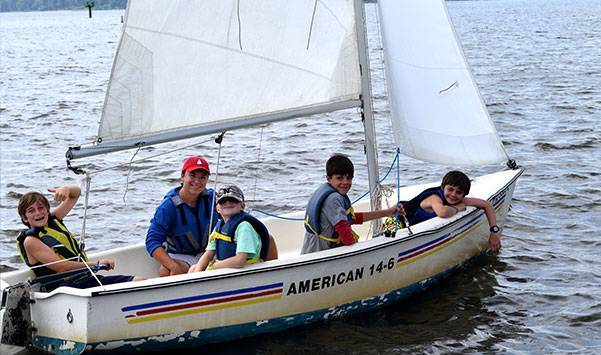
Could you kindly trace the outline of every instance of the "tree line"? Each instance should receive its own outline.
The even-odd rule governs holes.
[[[63,10],[67,10],[84,9],[87,2],[90,1],[80,0],[0,0],[0,12],[23,11],[40,11]],[[125,9],[128,0],[93,0],[94,5],[93,10],[117,9]]]

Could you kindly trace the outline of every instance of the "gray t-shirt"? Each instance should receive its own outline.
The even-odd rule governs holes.
[[[321,235],[329,238],[334,236],[335,231],[334,226],[339,222],[347,220],[347,214],[344,205],[344,197],[340,194],[336,192],[332,192],[324,201],[320,213],[320,219]],[[301,254],[305,254],[330,249],[331,247],[331,243],[311,233],[306,232],[301,252]]]

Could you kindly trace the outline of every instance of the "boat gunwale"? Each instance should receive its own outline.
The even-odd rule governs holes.
[[[435,229],[431,229],[402,237],[385,238],[389,241],[337,254],[324,255],[313,259],[296,261],[279,265],[248,269],[245,268],[231,272],[198,278],[193,278],[175,281],[155,283],[155,284],[109,290],[105,290],[91,291],[89,295],[73,294],[69,293],[69,295],[84,297],[92,297],[105,296],[133,292],[138,292],[146,290],[184,285],[196,283],[249,275],[296,267],[300,265],[309,265],[334,260],[338,260],[389,247],[398,244],[407,242],[430,235],[435,234],[446,228],[459,224],[479,213],[484,214],[482,210],[477,208],[461,217],[443,224]],[[517,179],[524,171],[523,166],[513,170],[519,170],[509,181],[488,198],[493,199],[510,186],[514,184]],[[498,171],[503,172],[510,169]]]

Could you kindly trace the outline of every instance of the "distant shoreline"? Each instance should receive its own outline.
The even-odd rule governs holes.
[[[87,15],[87,13],[88,9],[86,8],[76,7],[78,8],[66,8],[47,10],[14,10],[4,11],[0,10],[0,13],[19,13],[24,12],[22,13],[29,12],[48,12],[69,11],[80,11],[84,12],[85,11]],[[97,11],[123,10],[125,10],[125,6],[124,8],[104,8],[100,9],[96,8],[93,8],[93,13]]]
[[[85,6],[87,1],[77,0],[56,0],[51,2],[44,0],[14,1],[16,0],[0,0],[0,12],[27,12],[50,11],[67,11],[88,10]],[[125,9],[128,0],[95,0],[90,2],[94,3],[93,10],[121,10]]]

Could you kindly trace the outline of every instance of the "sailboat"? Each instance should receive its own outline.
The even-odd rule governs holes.
[[[3,342],[25,344],[54,353],[80,353],[84,351],[142,351],[194,346],[276,331],[307,323],[337,318],[394,303],[424,289],[487,250],[489,229],[483,210],[470,208],[450,218],[434,218],[398,231],[391,237],[385,237],[366,226],[355,229],[362,239],[356,244],[300,256],[304,211],[290,212],[285,219],[273,217],[262,219],[277,242],[280,258],[235,269],[227,269],[158,278],[156,261],[148,256],[142,243],[89,256],[116,260],[116,274],[144,275],[148,280],[80,289],[61,287],[48,293],[36,288],[33,272],[25,269],[1,274]],[[378,173],[363,0],[246,1],[226,0],[129,0],[121,39],[114,62],[96,141],[92,145],[69,148],[68,161],[194,137],[356,107],[365,128],[365,145],[370,191],[377,191]],[[481,98],[458,41],[443,0],[378,0],[393,132],[399,153],[430,163],[449,165],[507,165],[498,172],[474,178],[470,195],[489,200],[496,210],[498,224],[503,228],[517,180],[523,171],[508,157]],[[434,183],[401,187],[384,201],[390,205],[411,198]],[[380,207],[379,195],[355,203],[357,211]],[[15,316],[21,326],[14,330]]]

